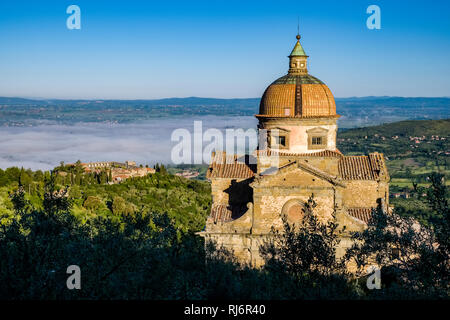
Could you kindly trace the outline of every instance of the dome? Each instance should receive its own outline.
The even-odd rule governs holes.
[[[304,118],[317,117],[336,117],[336,107],[334,98],[330,90],[322,81],[311,75],[309,75],[306,67],[307,57],[297,37],[297,42],[290,56],[290,66],[288,74],[276,80],[265,90],[260,103],[260,109],[257,117],[300,117]]]
[[[320,80],[308,74],[304,75],[294,75],[288,74],[274,81],[265,91],[262,97],[260,104],[259,116],[274,117],[319,117],[336,116],[336,107],[334,98],[329,88]]]

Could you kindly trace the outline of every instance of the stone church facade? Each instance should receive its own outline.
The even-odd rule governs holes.
[[[350,232],[365,229],[373,208],[381,207],[387,210],[389,198],[389,176],[383,154],[373,153],[366,156],[345,156],[336,148],[337,118],[335,101],[330,89],[321,81],[308,73],[306,55],[300,43],[301,36],[297,35],[297,41],[289,57],[289,69],[286,75],[274,81],[264,92],[257,117],[260,137],[258,149],[251,155],[238,156],[219,152],[213,152],[207,176],[211,182],[213,203],[204,231],[200,233],[206,240],[211,240],[233,251],[240,261],[259,267],[263,262],[259,252],[259,247],[269,235],[272,227],[281,229],[283,215],[294,224],[302,219],[305,204],[312,194],[317,205],[313,212],[323,221],[332,218],[334,212],[338,224],[345,228],[337,254],[342,254],[344,249],[351,245]]]

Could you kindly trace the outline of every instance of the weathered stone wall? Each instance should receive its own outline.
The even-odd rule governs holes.
[[[256,235],[252,234],[226,233],[220,234],[209,234],[205,236],[205,241],[212,241],[215,245],[217,249],[223,247],[235,256],[240,263],[249,265],[258,268],[264,265],[265,261],[260,253],[260,247],[272,239],[270,234],[260,234]],[[353,241],[350,237],[344,236],[340,238],[340,242],[336,250],[336,257],[341,258],[345,254],[346,250],[352,246]],[[356,266],[352,264],[348,264],[349,271],[355,270]]]
[[[228,233],[223,233],[221,234],[209,234],[205,236],[205,242],[212,241],[216,246],[216,248],[224,247],[233,254],[235,255],[239,262],[250,265],[254,267],[261,267],[264,263],[259,251],[260,247],[263,243],[269,239],[268,235],[254,235],[250,234]]]
[[[228,204],[229,200],[229,195],[224,191],[229,187],[231,183],[231,179],[228,179],[218,178],[216,179],[212,179],[211,182],[211,187],[212,199],[213,203],[222,204]]]
[[[253,222],[253,207],[252,203],[248,203],[246,211],[238,218],[231,221],[215,221],[209,217],[206,222],[206,233],[238,233],[240,234],[251,233]]]
[[[255,202],[254,209],[254,217],[253,232],[259,234],[269,233],[272,226],[277,229],[282,228],[282,222],[281,215],[283,207],[287,202],[294,199],[306,203],[313,192],[314,194],[314,199],[317,205],[314,211],[323,222],[330,218],[334,209],[334,192],[332,188],[310,190],[312,189],[300,189],[300,190],[281,188],[273,188],[270,190],[256,189],[254,195]]]
[[[350,181],[345,181],[346,186],[343,190],[343,199],[345,207],[377,207],[379,203],[378,199],[383,198],[388,201],[389,192],[387,188],[387,183],[380,183],[376,181],[364,180],[354,180]]]
[[[249,185],[253,179],[235,179],[217,178],[211,180],[211,188],[213,203],[220,204],[227,204],[232,205],[241,204],[245,204],[252,201],[253,196],[252,189]]]

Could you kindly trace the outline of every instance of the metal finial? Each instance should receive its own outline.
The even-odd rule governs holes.
[[[296,38],[298,40],[300,40],[301,37],[299,31],[299,15],[298,17],[298,21],[297,32],[298,30]]]

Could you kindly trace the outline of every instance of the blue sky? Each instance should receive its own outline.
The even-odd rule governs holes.
[[[268,84],[288,71],[288,56],[295,43],[298,15],[303,46],[309,57],[309,71],[328,85],[336,97],[363,96],[450,96],[450,1],[300,1],[213,1],[88,1],[80,0],[62,1],[0,1],[0,96],[55,98],[118,99],[143,99],[192,96],[229,98],[261,96]],[[66,7],[76,3],[81,9],[81,30],[67,30],[66,25]],[[381,30],[366,29],[366,7],[376,3],[381,9]]]

